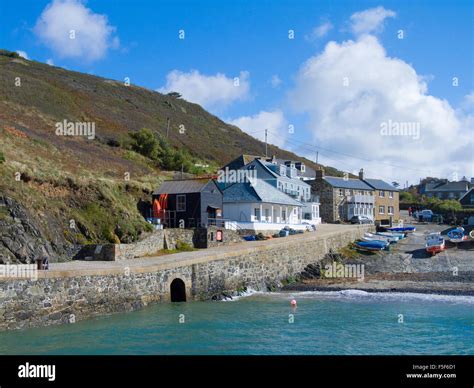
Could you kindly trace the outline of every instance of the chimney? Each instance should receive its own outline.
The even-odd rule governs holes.
[[[321,167],[315,171],[316,175],[316,180],[322,180],[325,174],[324,170],[325,169]]]
[[[474,177],[471,177],[471,181],[469,182],[472,182],[470,183],[474,185]]]
[[[364,171],[362,167],[359,172],[359,179],[362,180],[364,179]]]

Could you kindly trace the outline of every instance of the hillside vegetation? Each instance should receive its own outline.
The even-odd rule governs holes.
[[[21,58],[16,53],[0,50],[0,206],[0,261],[28,261],[44,249],[55,260],[70,259],[74,245],[101,242],[132,242],[151,229],[139,211],[149,199],[151,192],[162,180],[171,178],[179,171],[195,174],[212,172],[242,153],[261,155],[264,150],[264,144],[207,112],[200,106],[181,99],[177,94],[165,95],[134,85],[127,86],[120,82],[80,73]],[[72,122],[95,122],[95,138],[56,135],[56,123],[65,121]],[[297,155],[269,145],[268,152],[282,158],[301,159]],[[327,174],[340,175],[337,170],[326,167]],[[305,161],[309,166],[316,167],[309,161]]]

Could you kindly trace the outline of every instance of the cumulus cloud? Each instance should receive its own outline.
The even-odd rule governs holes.
[[[240,72],[239,76],[234,78],[230,78],[223,74],[219,73],[215,75],[205,75],[196,70],[193,70],[187,73],[176,70],[172,70],[166,77],[166,85],[156,91],[163,93],[178,92],[187,100],[201,105],[208,109],[224,107],[235,101],[247,98],[250,90],[249,73],[245,71]]]
[[[29,58],[26,52],[21,50],[17,50],[16,53],[21,57],[28,60]]]
[[[51,66],[54,66],[54,61],[51,59],[47,59],[46,63]]]
[[[307,36],[307,40],[313,40],[321,38],[325,36],[333,27],[332,23],[328,21],[321,24],[313,29],[313,30],[309,36]]]
[[[309,125],[313,130],[314,141],[322,147],[340,152],[340,154],[326,154],[335,158],[350,171],[365,167],[369,176],[391,178],[404,182],[407,177],[417,178],[428,174],[448,176],[458,170],[464,174],[473,174],[473,134],[472,117],[460,114],[445,100],[429,95],[426,79],[418,75],[411,65],[399,59],[389,57],[376,37],[364,34],[356,41],[348,41],[341,43],[329,42],[321,54],[309,58],[297,74],[295,87],[290,94],[290,100],[295,110],[309,116]],[[342,154],[358,156],[371,162],[346,157]],[[403,170],[393,166],[407,166]],[[405,135],[396,134],[404,131]]]
[[[278,75],[273,75],[270,81],[271,84],[273,88],[275,88],[279,87],[282,83],[282,81]]]
[[[228,119],[227,121],[231,124],[236,126],[252,136],[262,141],[265,141],[265,129],[268,129],[269,134],[268,137],[268,142],[277,146],[282,147],[285,145],[285,140],[288,135],[288,124],[282,111],[278,110],[272,111],[262,111],[252,116],[243,116],[236,119]]]
[[[62,58],[77,58],[90,62],[103,58],[110,48],[117,48],[119,45],[119,39],[114,35],[116,28],[110,25],[106,15],[95,14],[91,9],[87,8],[81,0],[55,0],[46,6],[36,23],[34,31],[41,41],[57,55]]]
[[[357,35],[369,33],[374,33],[382,31],[384,26],[384,22],[386,18],[395,17],[396,13],[392,10],[388,10],[380,6],[378,7],[369,9],[352,14],[350,18],[351,22],[351,28],[353,32]]]

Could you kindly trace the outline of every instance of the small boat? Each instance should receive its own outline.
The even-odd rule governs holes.
[[[353,244],[357,247],[356,248],[364,251],[375,252],[380,251],[386,248],[389,245],[374,241],[357,241]]]
[[[395,227],[387,228],[387,231],[400,232],[412,232],[416,231],[416,227],[412,226],[406,226],[404,227]]]
[[[399,240],[404,238],[406,237],[404,233],[388,232],[377,232],[376,235],[378,235],[388,237],[395,237],[399,239]]]
[[[447,235],[449,239],[452,243],[458,243],[467,240],[467,236],[464,233],[464,228],[460,227],[453,229],[448,232]]]
[[[398,237],[392,236],[383,236],[366,232],[364,235],[363,240],[367,241],[378,240],[382,241],[386,241],[390,243],[396,243],[399,239]]]
[[[445,248],[445,241],[443,237],[441,236],[439,232],[437,233],[431,233],[427,235],[426,240],[425,248],[427,252],[434,256],[435,254],[440,252],[444,250]]]

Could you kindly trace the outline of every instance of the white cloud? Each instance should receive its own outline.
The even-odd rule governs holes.
[[[26,52],[21,50],[17,50],[16,53],[21,57],[28,60],[29,58]]]
[[[215,108],[224,107],[235,101],[247,98],[250,90],[249,73],[245,71],[240,72],[239,76],[234,78],[228,78],[223,74],[219,73],[215,75],[204,75],[195,70],[190,71],[189,73],[173,70],[167,76],[166,85],[156,90],[162,93],[178,92],[187,100],[201,105],[207,108]]]
[[[228,119],[227,121],[231,124],[236,126],[252,136],[262,141],[265,141],[265,129],[268,129],[268,143],[283,147],[288,136],[288,124],[282,111],[278,110],[272,111],[262,111],[252,116],[243,116],[236,119]]]
[[[316,144],[328,149],[377,162],[368,162],[330,153],[325,154],[339,161],[339,167],[350,171],[365,167],[368,176],[404,181],[408,178],[416,179],[430,174],[447,176],[458,170],[460,176],[473,174],[473,116],[460,115],[447,101],[429,95],[426,80],[418,75],[413,67],[400,59],[387,57],[385,50],[375,36],[363,35],[359,40],[340,43],[329,42],[321,54],[310,58],[301,68],[296,79],[296,86],[290,94],[290,100],[295,110],[308,115]],[[418,140],[415,132],[410,136],[383,135],[382,125],[393,125],[412,123],[420,128]],[[406,168],[396,168],[388,165],[406,166]]]
[[[280,79],[278,75],[273,75],[270,82],[273,88],[277,88],[278,87],[282,84],[282,80]]]
[[[351,15],[351,27],[353,32],[358,35],[369,33],[374,33],[382,31],[384,26],[384,19],[397,16],[395,12],[391,10],[388,10],[380,6],[379,7],[368,9],[363,11],[357,12]]]
[[[120,45],[117,37],[113,36],[116,28],[110,25],[108,21],[107,16],[94,13],[91,9],[85,7],[84,3],[80,0],[53,0],[43,11],[36,23],[34,30],[36,34],[44,44],[52,50],[57,55],[62,58],[76,58],[90,62],[103,58],[110,48],[116,48]]]
[[[314,28],[310,35],[308,37],[307,35],[307,40],[313,40],[321,38],[325,36],[333,27],[332,23],[328,21],[327,21]]]
[[[54,61],[51,59],[47,59],[46,63],[51,66],[54,66]]]

